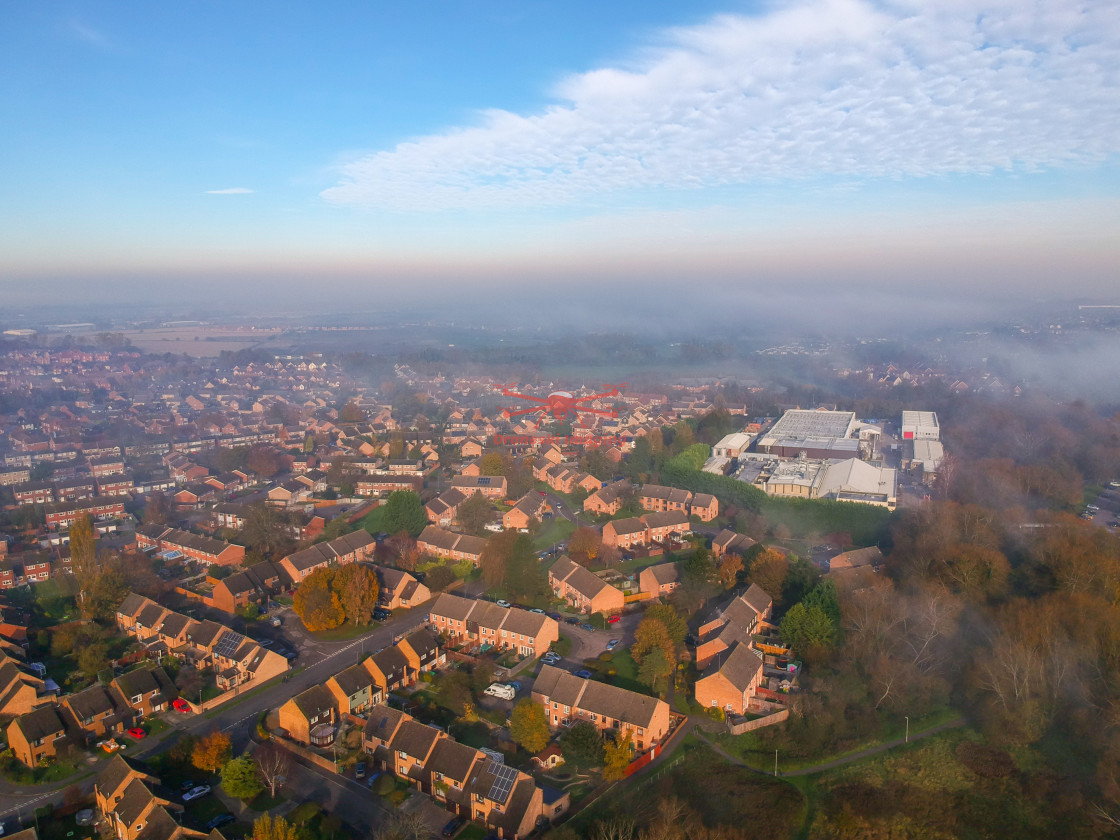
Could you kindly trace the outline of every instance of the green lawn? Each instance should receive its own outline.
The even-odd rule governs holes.
[[[386,509],[386,505],[381,505],[368,513],[358,521],[358,527],[364,529],[369,533],[374,535],[385,532],[384,519]]]
[[[554,517],[541,527],[534,538],[533,542],[534,550],[539,551],[550,547],[559,542],[567,540],[575,530],[575,524],[562,517]]]
[[[356,638],[362,635],[378,625],[376,622],[370,625],[355,625],[347,623],[337,628],[330,630],[309,632],[316,640],[326,642],[344,641]]]
[[[186,804],[184,810],[200,825],[205,825],[210,819],[229,811],[219,798],[211,794]]]

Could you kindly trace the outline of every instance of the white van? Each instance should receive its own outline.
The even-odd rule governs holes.
[[[513,700],[516,694],[515,690],[512,686],[499,683],[493,683],[483,692],[487,695],[507,700]]]

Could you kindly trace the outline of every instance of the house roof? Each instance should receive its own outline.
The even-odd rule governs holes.
[[[101,684],[95,684],[85,689],[67,697],[63,700],[73,711],[79,721],[103,714],[111,714],[116,711],[111,696]]]
[[[465,783],[475,762],[484,755],[476,749],[459,743],[449,738],[441,738],[436,744],[429,759],[426,763],[426,769],[433,773],[438,772],[457,781],[461,784]]]
[[[745,692],[749,689],[752,681],[763,668],[762,654],[752,648],[744,640],[734,644],[729,651],[722,651],[715,656],[700,679],[705,679],[719,674],[729,681],[738,691]]]
[[[567,557],[561,557],[550,570],[550,574],[555,580],[563,582],[588,599],[592,599],[607,589],[613,589],[610,585],[584,567],[576,563]]]
[[[670,562],[653,565],[643,570],[642,574],[648,573],[652,575],[657,584],[662,585],[678,581],[680,578],[680,563],[676,562]]]
[[[665,511],[663,512],[654,512],[648,513],[641,517],[649,528],[670,527],[681,527],[688,531],[689,523],[688,516],[682,511]]]
[[[378,704],[369,711],[364,729],[364,737],[369,738],[378,738],[385,741],[390,741],[400,724],[407,716],[404,712],[390,707],[384,704]]]
[[[292,698],[297,708],[308,718],[314,717],[325,710],[335,708],[335,698],[324,685],[317,685],[308,689]]]
[[[28,741],[33,741],[53,735],[64,732],[65,728],[54,706],[46,705],[18,717],[14,721]]]
[[[683,504],[688,503],[692,496],[691,491],[670,487],[650,484],[642,485],[639,496]]]
[[[392,751],[402,751],[412,757],[422,761],[427,758],[435,743],[443,734],[438,730],[410,719],[403,722],[398,728],[390,744]]]
[[[575,707],[609,718],[621,720],[639,727],[649,727],[659,706],[663,701],[607,684],[579,678],[561,669],[544,664],[531,690],[564,705]]]
[[[345,696],[350,697],[365,689],[372,687],[375,683],[368,669],[361,664],[354,664],[328,679],[328,684],[333,681],[342,691]]]

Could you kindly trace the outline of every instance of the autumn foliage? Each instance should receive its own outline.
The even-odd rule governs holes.
[[[230,736],[217,730],[213,730],[207,735],[202,737],[195,742],[191,759],[192,763],[196,768],[210,772],[218,772],[229,761],[232,754],[232,746]]]
[[[356,564],[351,564],[340,568],[330,567],[316,570],[302,582],[293,597],[293,608],[308,630],[317,631],[334,629],[346,622],[359,626],[369,624],[379,596],[379,584],[375,573],[367,567]]]

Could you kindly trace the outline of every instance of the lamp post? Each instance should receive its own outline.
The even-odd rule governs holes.
[[[905,733],[905,743],[908,743],[909,737],[909,717],[905,715],[905,722],[906,726]]]
[[[774,776],[777,777],[778,773],[777,765],[778,761],[778,751],[779,750],[775,749],[774,773]]]

